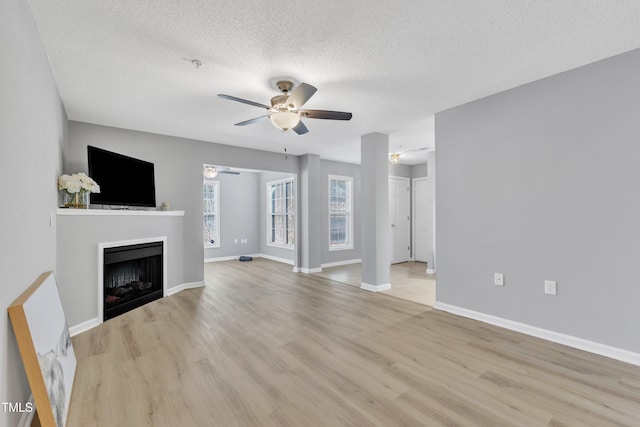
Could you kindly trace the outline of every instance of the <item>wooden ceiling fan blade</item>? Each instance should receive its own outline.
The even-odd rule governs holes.
[[[301,83],[298,87],[297,86],[289,96],[287,100],[287,105],[292,104],[298,109],[308,101],[313,95],[317,90],[314,86],[305,83]]]
[[[265,119],[269,117],[268,115],[264,115],[266,116],[262,116],[255,118],[251,119],[241,122],[234,124],[237,126],[243,126],[255,123]]]
[[[269,110],[270,108],[271,107],[259,103],[228,95],[224,94],[218,94],[217,96],[221,98],[238,102],[262,108]]]
[[[318,119],[341,120],[350,120],[352,117],[352,113],[346,112],[333,111],[323,110],[304,110],[299,113],[304,117]]]
[[[309,132],[309,131],[305,124],[301,121],[299,121],[299,123],[293,128],[291,129],[294,131],[299,135],[305,134]]]

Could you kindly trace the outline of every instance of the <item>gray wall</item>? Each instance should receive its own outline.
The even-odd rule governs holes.
[[[22,362],[6,309],[42,272],[55,270],[56,260],[56,235],[55,222],[50,227],[50,217],[55,211],[58,201],[56,180],[62,169],[61,165],[67,138],[67,119],[27,1],[22,0],[0,1],[0,57],[3,61],[0,76],[0,193],[3,201],[2,220],[0,224],[0,270],[2,276],[0,299],[2,314],[0,318],[0,402],[25,403],[30,393]],[[14,426],[18,424],[21,413],[10,414],[0,410],[0,426]]]
[[[425,163],[413,165],[411,167],[411,178],[427,177],[428,175],[428,164],[429,160],[428,159],[426,163]],[[430,152],[431,155],[434,152]],[[429,152],[428,155],[429,157]]]
[[[172,209],[185,211],[184,224],[184,279],[186,283],[204,281],[204,249],[202,239],[202,215],[203,210],[202,189],[202,165],[205,163],[260,170],[275,170],[293,173],[298,173],[298,157],[289,155],[288,158],[280,154],[174,137],[71,121],[69,131],[69,157],[65,165],[65,171],[87,171],[87,157],[86,146],[91,145],[155,163],[156,193],[158,204],[166,201],[171,203]]]
[[[270,246],[267,245],[266,199],[267,195],[266,190],[266,185],[268,182],[291,177],[291,173],[265,172],[260,174],[259,194],[259,211],[261,214],[259,219],[260,253],[283,259],[290,260],[293,264],[296,260],[297,254],[295,250]],[[298,229],[296,233],[296,240],[299,236],[299,228],[301,223],[299,219],[300,215],[298,215],[297,225]],[[300,209],[299,200],[296,200],[296,209],[298,214]],[[293,179],[296,181],[296,187],[298,187],[297,179]],[[296,163],[298,158],[296,156]]]
[[[141,216],[119,215],[96,216],[92,215],[60,215],[57,219],[58,224],[57,255],[57,277],[59,290],[68,326],[72,327],[93,319],[98,316],[97,304],[98,300],[97,280],[98,276],[98,243],[167,236],[167,290],[183,283],[183,217],[152,215]]]
[[[412,176],[412,166],[398,163],[398,164],[389,163],[389,176],[393,176],[409,178]]]
[[[640,289],[638,282],[640,275],[640,168],[637,163],[640,158],[640,50],[636,50],[436,114],[437,167],[437,221],[438,301],[640,353],[638,334]],[[543,293],[545,279],[558,281],[558,296],[550,296]],[[493,272],[505,273],[505,287],[493,286]]]
[[[361,183],[360,166],[352,164],[325,160],[321,160],[320,165],[320,184],[321,212],[321,261],[324,264],[359,259],[361,258],[361,198]],[[336,175],[353,177],[353,220],[354,234],[353,249],[347,250],[329,251],[329,193],[328,175]]]
[[[361,137],[361,176],[362,180],[361,191],[362,209],[365,213],[361,218],[361,245],[362,249],[361,254],[362,285],[372,290],[387,288],[390,282],[390,255],[389,247],[390,243],[389,212],[389,169],[388,152],[389,148],[388,135],[379,133],[372,133]]]
[[[240,175],[220,174],[213,180],[219,182],[220,200],[220,248],[205,248],[204,258],[213,258],[257,254],[260,250],[259,217],[260,217],[259,206],[259,173],[242,171]],[[242,239],[249,239],[246,244],[240,243]],[[233,243],[238,238],[238,244]]]
[[[324,204],[320,196],[322,189],[320,166],[320,159],[319,155],[311,154],[307,154],[300,157],[299,189],[298,194],[300,195],[298,209],[301,227],[298,234],[300,251],[300,261],[299,265],[303,271],[307,272],[320,269],[321,265],[321,229],[319,225],[322,221],[322,207]]]

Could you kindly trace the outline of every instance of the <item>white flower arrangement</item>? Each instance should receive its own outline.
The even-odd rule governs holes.
[[[82,207],[88,207],[87,197],[89,193],[100,193],[100,186],[91,178],[84,173],[83,172],[70,175],[64,174],[58,178],[58,189],[64,192],[65,198],[65,207],[73,207],[77,208]]]
[[[80,172],[75,174],[70,175],[64,174],[58,178],[58,189],[66,191],[72,194],[83,191],[87,191],[93,193],[100,193],[100,186],[91,178],[84,173]]]

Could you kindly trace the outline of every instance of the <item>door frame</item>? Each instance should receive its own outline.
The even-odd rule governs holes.
[[[408,213],[410,217],[408,221],[408,227],[409,225],[408,234],[408,240],[410,247],[408,253],[408,257],[407,261],[412,261],[412,228],[411,230],[412,222],[412,208],[411,199],[412,195],[411,188],[411,178],[401,176],[389,175],[388,180],[395,179],[406,181],[406,183],[409,187],[408,196],[408,200],[409,206]],[[389,218],[389,233],[393,233],[391,225],[391,218]],[[393,247],[391,250],[391,255],[390,264],[393,265]],[[390,199],[388,202],[389,206],[388,207],[390,210]],[[407,262],[405,261],[399,261],[402,262]]]
[[[411,183],[411,249],[411,260],[416,261],[415,251],[416,229],[415,225],[416,219],[416,190],[415,185],[416,181],[424,181],[428,183],[429,177],[425,175],[425,177],[412,178]]]

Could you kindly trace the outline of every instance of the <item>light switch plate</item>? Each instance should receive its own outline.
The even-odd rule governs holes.
[[[553,295],[557,295],[557,285],[556,281],[545,280],[545,294]]]
[[[502,273],[494,273],[494,285],[499,286],[504,286],[504,274]]]

